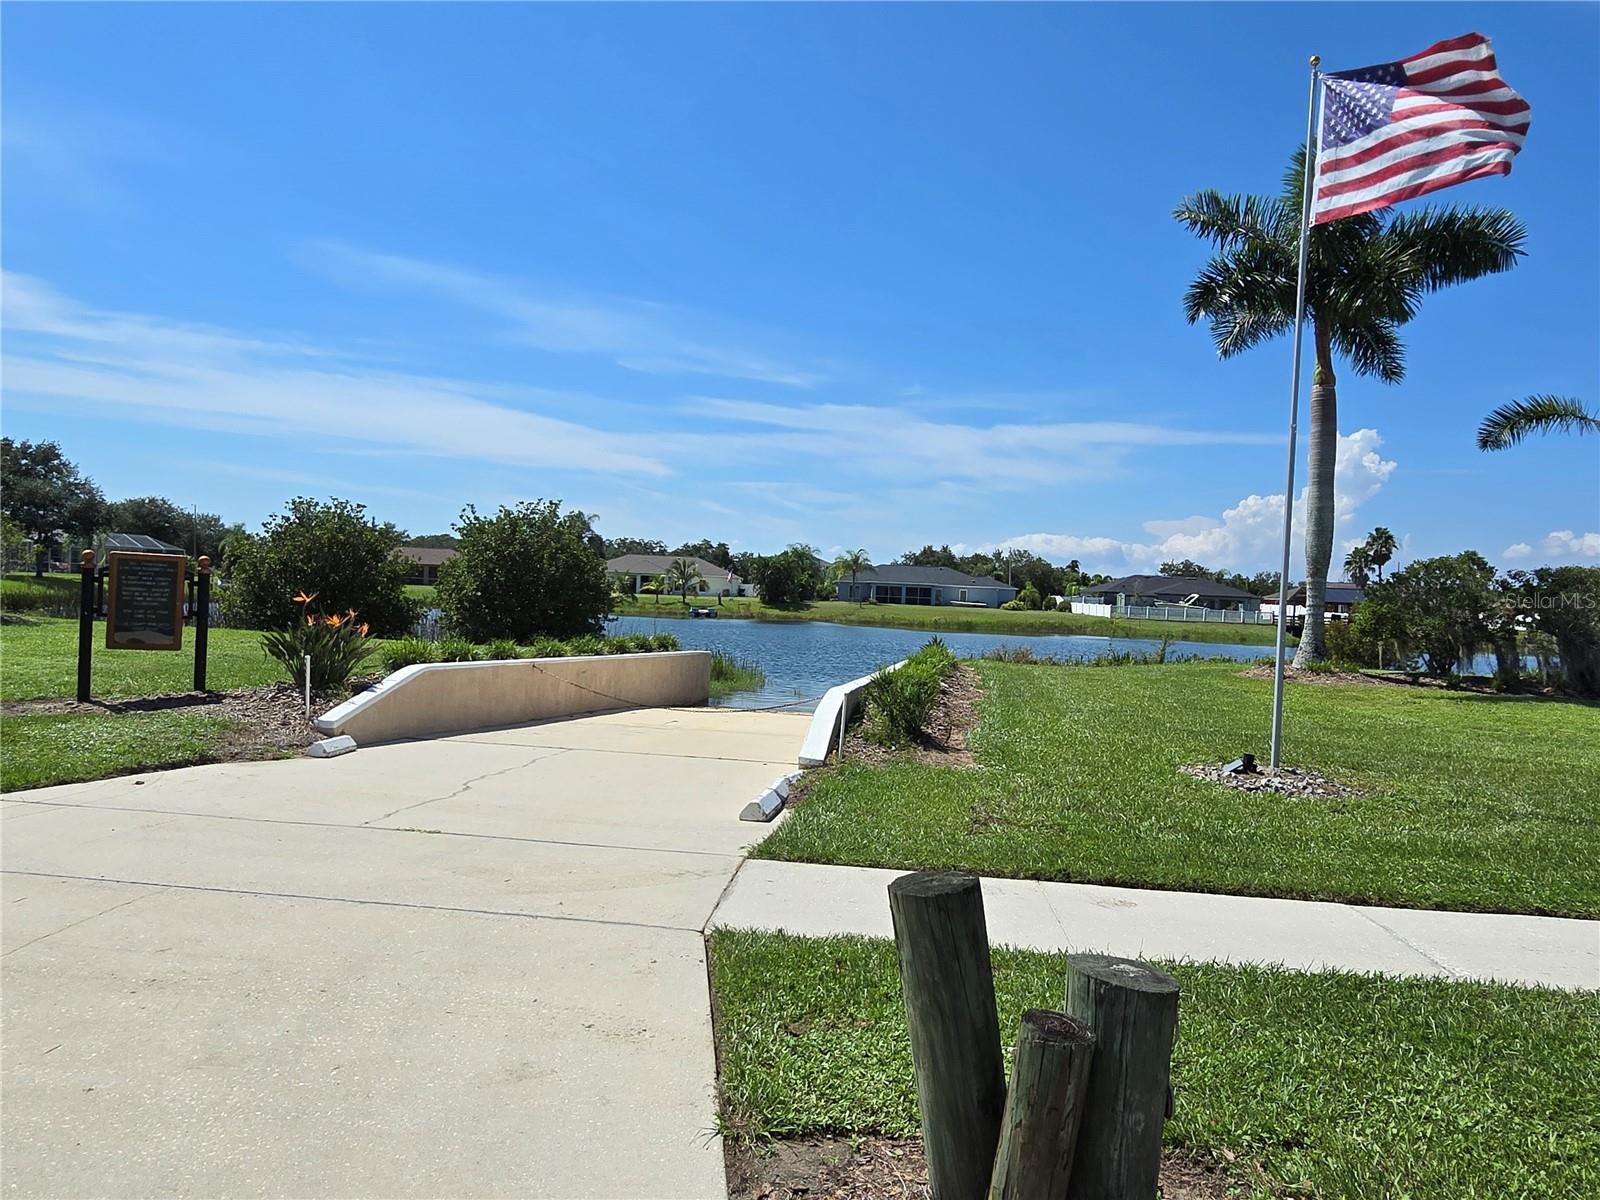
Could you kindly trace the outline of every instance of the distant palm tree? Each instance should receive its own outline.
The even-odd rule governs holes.
[[[851,582],[851,597],[855,598],[857,578],[860,572],[869,569],[873,565],[865,549],[858,549],[839,556],[835,561],[834,568],[841,577],[847,575]]]
[[[703,590],[705,580],[700,568],[693,560],[686,558],[672,560],[665,573],[664,580],[667,590],[681,594],[685,602],[691,589],[697,593]]]
[[[1505,449],[1519,443],[1529,434],[1553,432],[1600,432],[1600,413],[1591,412],[1575,399],[1542,393],[1502,406],[1492,412],[1480,425],[1477,436],[1477,445],[1480,450],[1489,451]]]
[[[1508,210],[1427,207],[1396,215],[1393,209],[1369,212],[1315,226],[1309,234],[1305,307],[1315,359],[1310,401],[1308,502],[1306,508],[1306,621],[1295,659],[1297,665],[1326,658],[1324,615],[1327,576],[1333,546],[1337,413],[1335,355],[1341,356],[1354,372],[1398,384],[1406,370],[1399,330],[1416,315],[1423,296],[1448,286],[1510,269],[1523,252],[1524,227]],[[1185,199],[1173,214],[1187,229],[1211,243],[1216,252],[1187,289],[1184,306],[1190,323],[1206,319],[1220,357],[1229,358],[1289,331],[1293,328],[1306,153],[1303,147],[1294,155],[1278,196],[1238,196],[1207,190]]]
[[[1370,573],[1374,564],[1369,547],[1364,543],[1354,547],[1348,552],[1343,565],[1346,578],[1359,589],[1365,591],[1370,581]]]
[[[1376,568],[1378,579],[1381,583],[1383,576],[1383,569],[1391,560],[1397,549],[1397,542],[1392,532],[1386,527],[1376,527],[1369,535],[1365,543],[1365,548],[1371,565]]]

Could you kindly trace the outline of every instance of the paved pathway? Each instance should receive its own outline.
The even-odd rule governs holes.
[[[988,926],[992,942],[1042,950],[1092,950],[1134,957],[1273,963],[1304,970],[1335,969],[1503,981],[1575,989],[1600,989],[1600,922],[1510,915],[1460,913],[988,878],[982,880]],[[900,871],[752,860],[745,863],[711,920],[714,927],[776,929],[816,936],[844,933],[892,937],[885,887]]]
[[[219,765],[6,795],[0,813],[3,837],[4,1195],[723,1197],[724,1190],[702,930],[748,845],[767,830],[736,819],[741,806],[793,763],[807,717],[708,710],[634,712],[368,749],[338,759]]]

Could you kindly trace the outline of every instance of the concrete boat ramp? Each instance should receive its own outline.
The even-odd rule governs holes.
[[[714,1134],[714,1063],[702,932],[749,845],[768,829],[738,820],[739,808],[794,765],[809,716],[708,709],[631,711],[483,733],[365,748],[340,758],[210,766],[11,794],[3,802],[4,1102],[2,1187],[6,1196],[724,1196],[721,1142]]]

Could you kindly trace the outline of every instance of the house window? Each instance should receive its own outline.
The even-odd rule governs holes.
[[[931,587],[909,587],[905,588],[905,604],[932,605],[933,601]]]
[[[874,587],[874,600],[879,603],[891,603],[898,602],[899,598],[898,594],[899,588],[881,584]]]

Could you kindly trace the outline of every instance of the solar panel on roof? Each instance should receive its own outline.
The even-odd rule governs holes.
[[[156,553],[184,553],[183,549],[147,535],[123,533],[111,533],[106,536],[106,550],[113,551]]]

